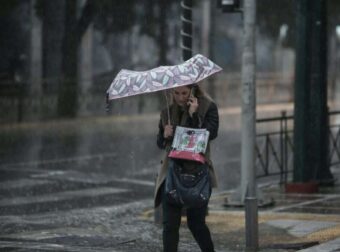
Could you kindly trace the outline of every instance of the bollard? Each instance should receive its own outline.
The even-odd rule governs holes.
[[[246,242],[246,247],[247,251],[256,251],[258,248],[258,209],[257,198],[255,197],[246,197],[245,200],[245,214],[246,214],[245,218]]]

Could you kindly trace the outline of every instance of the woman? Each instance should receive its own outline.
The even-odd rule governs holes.
[[[164,252],[177,252],[179,237],[179,231],[182,211],[181,207],[170,205],[164,197],[164,182],[167,171],[168,157],[176,125],[193,128],[206,128],[210,133],[209,140],[214,140],[217,136],[219,124],[219,118],[216,104],[196,85],[185,86],[178,87],[173,90],[173,104],[168,108],[162,111],[159,126],[159,131],[157,137],[157,144],[159,148],[166,150],[165,157],[162,163],[162,167],[157,179],[155,194],[155,204],[156,208],[161,202],[163,209],[163,244]],[[186,209],[188,226],[200,248],[202,252],[213,252],[214,248],[210,233],[205,221],[208,204],[200,208],[190,208]],[[216,178],[209,155],[209,144],[205,155],[209,170],[212,187],[216,187]],[[193,169],[193,162],[187,162],[183,161],[182,166],[186,169]],[[195,96],[192,95],[193,88],[195,91]]]

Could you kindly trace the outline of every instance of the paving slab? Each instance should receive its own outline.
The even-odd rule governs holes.
[[[268,224],[279,228],[286,229],[288,233],[294,236],[298,237],[302,237],[321,230],[333,227],[339,224],[340,224],[336,222],[316,221],[294,220],[282,220],[278,219],[280,220],[273,220],[266,222]]]
[[[306,249],[300,250],[298,251],[301,252],[331,252],[340,251],[340,238],[339,238],[320,244],[321,245],[311,247]]]

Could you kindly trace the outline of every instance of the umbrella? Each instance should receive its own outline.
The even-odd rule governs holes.
[[[111,100],[141,94],[153,92],[196,83],[204,79],[213,74],[222,70],[223,69],[201,54],[198,54],[179,65],[167,66],[162,66],[146,71],[134,71],[123,69],[116,76],[107,91],[107,101]]]

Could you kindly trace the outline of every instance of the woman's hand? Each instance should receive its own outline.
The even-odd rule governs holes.
[[[173,126],[169,124],[167,125],[165,125],[164,131],[164,135],[163,133],[164,138],[168,138],[173,136]]]
[[[197,98],[193,96],[191,96],[188,101],[187,105],[189,106],[189,110],[188,111],[191,118],[192,116],[197,110],[199,105],[198,102]]]

